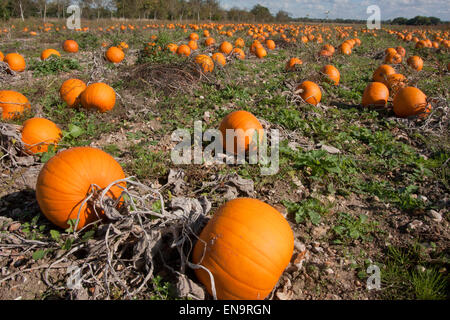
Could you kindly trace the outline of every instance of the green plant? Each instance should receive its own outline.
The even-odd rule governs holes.
[[[40,60],[31,60],[29,67],[33,72],[33,76],[36,77],[55,74],[62,72],[67,72],[73,70],[80,70],[82,69],[80,65],[77,60],[52,56],[51,58],[42,61]]]
[[[284,200],[282,201],[283,205],[287,208],[289,214],[295,214],[295,221],[298,223],[304,223],[308,218],[312,224],[317,225],[321,222],[322,216],[327,212],[329,208],[325,207],[320,200],[314,198],[310,198],[298,203],[294,203],[289,201]]]
[[[335,240],[334,238],[333,243],[337,244],[350,243],[354,241],[354,240],[371,241],[373,237],[369,234],[376,232],[377,230],[378,223],[374,221],[370,222],[367,215],[361,214],[357,217],[354,217],[347,213],[339,212],[338,215],[338,219],[335,226],[332,229],[335,235]]]

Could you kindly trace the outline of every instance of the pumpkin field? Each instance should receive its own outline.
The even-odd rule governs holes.
[[[363,24],[174,22],[153,20],[85,20],[81,29],[67,30],[64,20],[15,20],[0,24],[0,299],[55,299],[98,300],[200,300],[223,299],[310,300],[449,299],[449,199],[450,116],[449,105],[450,69],[450,32],[447,24],[432,27],[383,25],[381,29],[370,30]],[[227,129],[249,130],[257,136],[237,136],[245,156],[262,133],[279,132],[277,155],[280,165],[274,174],[261,174],[264,164],[207,162],[175,164],[170,155],[179,141],[172,138],[175,131],[183,128],[193,137],[195,122],[201,123],[201,132],[216,128],[224,135],[223,149],[215,155],[225,160],[240,151],[226,144]],[[268,134],[269,146],[277,142]]]

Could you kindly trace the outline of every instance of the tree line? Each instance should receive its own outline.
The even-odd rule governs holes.
[[[0,19],[5,20],[12,18],[20,18],[24,19],[32,17],[45,19],[50,18],[65,18],[67,14],[67,7],[73,4],[80,5],[82,17],[86,19],[116,18],[172,20],[224,21],[239,22],[275,22],[279,23],[292,22],[303,22],[308,23],[315,22],[322,23],[326,22],[343,23],[365,23],[365,20],[347,19],[315,19],[307,17],[294,18],[286,11],[281,10],[273,15],[268,8],[258,4],[249,10],[242,9],[235,7],[226,10],[221,7],[218,0],[0,0]],[[439,18],[418,16],[410,19],[400,17],[384,22],[389,24],[412,25],[434,25],[443,23]]]

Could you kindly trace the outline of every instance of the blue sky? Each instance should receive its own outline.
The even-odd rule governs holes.
[[[219,0],[223,8],[228,9],[234,7],[250,9],[258,3],[269,8],[272,14],[276,14],[280,9],[289,12],[292,17],[305,17],[308,13],[310,18],[323,18],[326,16],[325,12],[329,11],[328,18],[349,18],[366,20],[370,15],[366,13],[367,7],[371,5],[377,5],[380,7],[382,20],[395,18],[401,16],[408,18],[414,17],[418,15],[427,16],[434,16],[446,21],[450,20],[450,0],[350,0],[254,0]]]

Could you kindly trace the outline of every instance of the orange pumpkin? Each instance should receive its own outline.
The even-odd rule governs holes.
[[[390,76],[389,74],[387,81],[389,90],[390,89],[395,89],[395,91],[399,89],[398,88],[406,86],[405,81],[406,83],[406,78],[404,75],[400,74],[391,74]]]
[[[90,147],[75,147],[63,151],[57,154],[48,161],[41,170],[38,177],[36,187],[36,198],[40,208],[44,215],[54,224],[64,229],[69,227],[68,222],[71,219],[75,219],[79,218],[78,224],[75,230],[79,230],[88,224],[97,220],[105,217],[103,210],[93,207],[92,203],[84,201],[91,192],[100,190],[107,187],[111,183],[117,180],[125,178],[124,172],[118,162],[104,151]],[[115,200],[120,196],[122,190],[118,186],[113,186],[105,196]],[[120,186],[126,187],[125,181]]]
[[[399,90],[395,96],[393,102],[393,110],[395,114],[399,117],[406,117],[413,116],[417,115],[423,118],[426,117],[431,110],[431,105],[427,102],[427,98],[425,94],[419,89],[414,87],[404,87]]]
[[[77,53],[79,49],[78,43],[76,41],[72,40],[65,40],[63,44],[63,50],[66,52],[73,53]]]
[[[212,58],[214,61],[222,66],[225,66],[226,62],[226,58],[225,57],[222,53],[218,52],[217,52],[212,55]]]
[[[81,93],[85,90],[87,86],[86,85],[82,80],[76,79],[69,79],[65,81],[64,81],[60,88],[59,92],[62,100],[66,102],[69,107],[73,107],[77,106],[80,102],[80,97]]]
[[[205,39],[205,46],[211,46],[215,44],[216,42],[214,38],[210,37],[209,37]]]
[[[236,39],[235,43],[235,47],[237,47],[241,48],[245,47],[245,41],[241,38],[237,38],[239,39]]]
[[[119,63],[124,60],[125,54],[122,49],[118,47],[112,46],[106,51],[105,56],[108,61],[114,63]]]
[[[214,68],[214,63],[212,59],[208,56],[204,54],[200,54],[195,57],[195,62],[200,65],[202,69],[205,73],[210,72],[212,72]]]
[[[237,57],[237,58],[241,60],[245,59],[245,53],[241,48],[237,48],[237,47],[232,50],[232,54]]]
[[[55,147],[63,135],[59,127],[53,122],[49,120],[42,118],[31,118],[24,122],[21,132],[21,137],[25,147],[26,152],[34,154],[43,152],[47,152],[49,145],[54,145]]]
[[[266,40],[266,47],[270,50],[274,50],[276,47],[276,45],[274,41],[272,40]]]
[[[290,71],[295,70],[296,66],[304,64],[302,63],[304,62],[300,59],[295,57],[292,57],[286,64],[285,69],[286,71]]]
[[[198,45],[197,41],[193,40],[190,40],[188,43],[189,48],[192,50],[196,50],[198,49]]]
[[[273,207],[257,199],[243,198],[238,198],[227,202],[220,207],[202,231],[193,251],[193,262],[204,267],[212,274],[218,299],[248,300],[265,299],[271,292],[289,263],[293,253],[294,243],[294,235],[286,219]],[[196,276],[206,287],[209,293],[212,294],[210,276],[204,269],[195,269]]]
[[[5,56],[3,61],[9,65],[10,69],[16,72],[21,72],[25,70],[26,66],[25,60],[24,60],[23,56],[17,53],[10,53]]]
[[[407,59],[407,63],[409,66],[417,71],[421,71],[423,68],[423,60],[418,56],[412,56]]]
[[[254,134],[257,134],[261,143],[262,141],[264,131],[258,119],[251,113],[243,110],[241,110],[232,112],[225,117],[220,124],[219,129],[222,134],[222,142],[226,153],[243,154],[248,151],[252,143],[256,144],[258,141],[253,141]]]
[[[295,92],[300,94],[301,98],[307,103],[311,104],[315,106],[321,101],[322,94],[319,86],[315,83],[311,81],[304,81],[298,86],[297,87]]]
[[[108,85],[104,83],[99,82],[91,84],[81,93],[80,100],[83,107],[89,109],[94,108],[101,112],[106,112],[114,108],[116,100],[116,95],[114,89]]]
[[[321,70],[322,73],[330,80],[336,85],[338,85],[340,80],[340,74],[339,70],[335,67],[331,65],[325,65]]]
[[[340,52],[345,55],[350,55],[352,51],[352,48],[350,44],[344,42],[340,47]]]
[[[373,81],[378,82],[385,83],[383,84],[388,85],[387,80],[388,76],[392,74],[395,74],[396,72],[394,68],[388,65],[381,65],[381,66],[377,68],[373,74],[372,79]]]
[[[167,49],[173,53],[176,53],[178,48],[178,45],[177,45],[173,43],[169,43],[167,46]]]
[[[4,55],[0,50],[0,61],[3,61],[4,59]]]
[[[191,33],[189,36],[189,38],[192,42],[192,40],[195,41],[199,40],[199,37],[197,33]]]
[[[365,107],[385,107],[387,103],[389,96],[389,90],[385,84],[380,82],[372,82],[367,85],[364,91],[362,99],[362,105]]]
[[[219,47],[219,51],[226,55],[229,55],[232,51],[233,47],[231,43],[227,41],[223,41]]]
[[[52,56],[56,56],[60,57],[60,53],[57,50],[53,49],[47,49],[43,51],[42,50],[41,57],[40,55],[41,60],[45,60]]]
[[[177,49],[177,54],[181,56],[181,55],[188,56],[191,54],[191,50],[189,46],[187,45],[184,44],[180,45]]]
[[[255,54],[258,58],[262,59],[263,58],[267,55],[267,52],[264,47],[261,46],[261,47],[256,48]]]
[[[12,119],[17,118],[21,116],[25,110],[30,109],[30,103],[26,97],[20,93],[15,91],[7,90],[0,90],[0,108],[2,111],[2,119]]]

